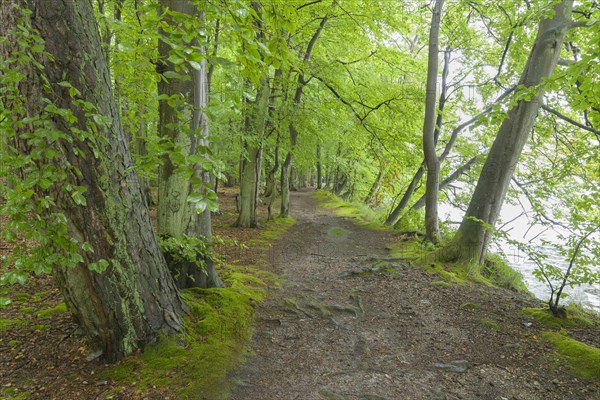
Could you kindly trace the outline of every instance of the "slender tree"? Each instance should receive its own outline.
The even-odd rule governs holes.
[[[436,153],[435,139],[436,123],[435,125],[436,116],[438,61],[439,33],[444,0],[437,0],[434,7],[429,37],[428,75],[427,76],[425,114],[423,130],[423,148],[425,164],[427,169],[425,221],[426,234],[425,239],[435,243],[439,238],[438,209],[438,195],[439,173],[440,163]]]
[[[171,46],[164,36],[159,42],[159,51],[161,58],[159,69],[163,76],[158,87],[160,99],[159,108],[159,135],[174,149],[163,156],[159,172],[158,209],[158,234],[164,238],[182,239],[187,236],[211,242],[211,217],[209,207],[203,204],[202,209],[198,210],[198,204],[190,201],[191,196],[211,195],[206,189],[210,186],[210,177],[197,158],[203,156],[202,149],[208,148],[208,119],[204,111],[208,101],[208,88],[205,47],[195,37],[188,45],[192,48],[199,48],[197,57],[201,61],[185,63],[190,79],[178,79],[167,73],[175,73],[175,57],[171,57]],[[208,256],[198,253],[198,260],[185,260],[168,253],[167,258],[169,265],[179,287],[220,287],[221,283],[215,271],[213,262]],[[190,1],[172,0],[161,0],[160,4],[167,22],[171,25],[170,29],[177,30],[177,24],[183,24],[178,15],[197,20],[201,26],[204,22],[204,13]],[[172,106],[172,99],[183,95],[183,109],[178,109]],[[182,117],[187,112],[191,121],[188,130],[183,124]],[[191,159],[191,167],[185,164]],[[197,193],[204,190],[205,194]]]

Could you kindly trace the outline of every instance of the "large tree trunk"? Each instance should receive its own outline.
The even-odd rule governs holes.
[[[169,154],[165,154],[159,171],[158,192],[158,232],[161,237],[174,238],[182,238],[186,235],[208,241],[211,241],[211,225],[210,212],[207,208],[198,214],[194,204],[187,200],[195,189],[186,173],[178,170],[181,166],[174,162]],[[176,110],[164,99],[159,101],[159,135],[172,144],[174,148],[182,148],[186,156],[198,155],[198,149],[207,146],[208,120],[203,111],[206,107],[208,99],[206,72],[206,60],[202,59],[199,70],[189,66],[191,80],[171,79],[161,79],[158,86],[159,95],[174,96],[183,95],[187,103],[193,105],[193,109],[190,128],[194,132],[191,136],[183,130],[175,128],[184,123],[179,114],[182,110]],[[213,263],[211,259],[180,261],[168,254],[169,266],[179,287],[220,287],[221,283],[214,269]],[[188,15],[192,18],[203,18],[203,14],[190,2],[177,0],[161,0],[161,7]],[[175,67],[168,60],[171,48],[165,41],[159,40],[159,53],[161,57],[161,69],[165,72]],[[192,166],[194,178],[199,179],[210,186],[210,178],[197,163]],[[195,40],[190,45],[199,46]],[[204,268],[199,267],[202,262]]]
[[[61,156],[42,161],[66,173],[65,184],[86,187],[85,205],[77,205],[64,191],[64,185],[55,185],[45,189],[40,187],[34,197],[40,199],[50,196],[57,204],[47,211],[49,219],[58,212],[64,215],[69,235],[81,245],[86,242],[94,251],[82,252],[83,262],[72,268],[55,265],[54,276],[69,308],[85,332],[93,350],[107,360],[116,360],[170,333],[180,330],[185,307],[171,278],[151,227],[148,211],[144,202],[126,139],[123,133],[110,85],[111,81],[90,0],[72,1],[39,0],[0,2],[0,37],[6,37],[9,30],[14,29],[22,15],[14,5],[31,8],[31,25],[46,42],[46,50],[52,57],[39,57],[44,70],[28,65],[21,68],[27,75],[18,88],[27,110],[27,116],[45,118],[56,129],[69,135],[69,140],[59,139],[47,144],[58,152]],[[71,100],[69,89],[57,83],[68,82],[81,93],[78,97],[95,107],[95,114],[110,118],[109,124],[97,124],[96,137],[84,139],[74,134],[71,128],[88,131],[91,120],[81,108]],[[71,110],[78,119],[71,124],[56,114],[43,114],[44,98],[50,98],[58,108]],[[21,150],[30,155],[33,146],[26,136],[35,124],[21,129],[14,139]],[[13,41],[0,41],[0,57],[8,59],[18,45]],[[88,265],[106,259],[109,267],[101,274],[88,269]],[[51,88],[42,86],[41,72]]]
[[[543,86],[537,93],[533,92],[529,100],[520,100],[514,108],[509,111],[508,116],[502,123],[485,163],[465,216],[451,244],[443,249],[443,258],[482,265],[491,234],[490,227],[494,227],[501,209],[507,189],[530,131],[531,131],[544,95]],[[551,75],[560,57],[560,53],[566,33],[570,25],[573,0],[565,0],[554,6],[554,17],[541,21],[534,44],[521,77],[519,84],[527,88],[540,85],[544,79]]]
[[[436,126],[436,104],[437,96],[436,92],[438,69],[438,53],[439,31],[444,0],[437,0],[433,11],[429,39],[428,70],[426,88],[426,96],[425,115],[423,131],[423,148],[425,164],[427,169],[425,219],[426,240],[437,243],[439,239],[438,204],[438,191],[440,163],[436,153],[436,140],[435,136]]]

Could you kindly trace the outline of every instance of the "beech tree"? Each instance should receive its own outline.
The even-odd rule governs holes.
[[[574,1],[564,0],[554,6],[552,17],[544,19],[540,22],[536,38],[520,79],[516,105],[508,113],[508,117],[502,122],[495,140],[487,157],[465,216],[451,243],[443,251],[444,258],[482,265],[493,228],[497,220],[511,179],[528,136],[534,124],[544,96],[544,83],[551,75],[560,58],[560,54],[567,31],[572,27],[571,12]]]
[[[47,272],[50,267],[69,309],[86,334],[95,356],[110,360],[118,359],[181,328],[185,307],[170,275],[154,234],[112,93],[109,73],[92,7],[91,1],[39,1],[0,2],[0,37],[10,39],[0,41],[0,56],[13,73],[3,77],[5,85],[2,92],[2,129],[8,138],[14,171],[20,175],[14,182],[14,191],[7,194],[5,207],[14,212],[11,227],[17,229],[43,228],[43,233],[33,235],[40,245],[31,252],[39,257],[37,268]],[[34,37],[39,39],[29,48],[21,47]]]
[[[444,0],[437,0],[433,9],[429,40],[428,72],[427,75],[426,94],[425,115],[423,129],[423,149],[425,164],[427,168],[426,203],[425,217],[426,239],[433,242],[437,242],[439,234],[438,213],[438,196],[439,174],[440,163],[436,153],[435,143],[436,119],[436,96],[438,69],[438,52],[439,32],[441,21]]]
[[[198,41],[198,37],[203,29],[204,13],[191,2],[178,0],[162,0],[160,4],[164,15],[163,36],[159,42],[160,61],[158,67],[162,75],[158,85],[159,97],[159,134],[168,150],[163,153],[158,176],[158,233],[165,242],[165,249],[170,268],[179,287],[217,287],[221,285],[210,256],[211,224],[210,205],[217,200],[210,187],[210,176],[208,171],[212,169],[208,154],[208,118],[205,111],[208,103],[208,86],[205,44]],[[176,241],[196,254],[193,260],[179,254]],[[183,43],[179,43],[174,37],[183,37]],[[190,24],[194,29],[185,29]]]

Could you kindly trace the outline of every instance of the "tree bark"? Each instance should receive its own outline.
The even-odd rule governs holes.
[[[166,100],[159,100],[159,135],[175,148],[182,148],[186,156],[199,155],[199,148],[208,146],[208,120],[203,111],[207,107],[208,95],[206,73],[206,60],[202,59],[198,70],[187,64],[191,80],[171,79],[161,79],[158,86],[159,95],[174,96],[183,95],[188,105],[193,105],[190,127],[194,134],[190,135],[176,127],[183,123],[179,115],[179,111],[170,106]],[[189,196],[196,190],[185,173],[177,170],[180,166],[168,154],[164,154],[158,176],[158,234],[162,237],[183,238],[185,235],[211,241],[211,217],[208,209],[198,214],[194,205],[188,201]],[[196,262],[180,261],[168,256],[169,266],[179,287],[218,287],[222,286],[214,268],[214,264],[208,256]],[[190,1],[170,0],[161,0],[160,4],[162,8],[189,15],[190,17],[203,19],[203,14]],[[167,60],[170,54],[171,46],[161,39],[158,46],[163,71],[173,70],[174,66]],[[193,171],[192,176],[210,186],[210,176],[197,164],[192,166]],[[196,264],[204,262],[205,267],[201,268]],[[195,39],[190,45],[199,46]]]
[[[554,6],[554,17],[541,21],[534,44],[521,77],[519,84],[534,91],[529,99],[522,99],[509,111],[508,116],[503,122],[486,160],[465,216],[452,242],[442,252],[442,258],[481,265],[484,260],[491,233],[490,229],[494,227],[501,209],[509,184],[528,136],[533,126],[544,95],[544,87],[535,88],[551,75],[560,57],[560,52],[571,21],[572,0],[564,0]]]
[[[316,189],[321,189],[322,187],[322,183],[323,179],[322,174],[321,151],[322,147],[320,143],[318,144],[317,145],[317,159],[316,168],[317,172],[316,183]]]
[[[436,92],[438,69],[438,48],[440,24],[444,0],[437,0],[434,7],[429,38],[429,49],[425,115],[423,131],[423,148],[425,164],[427,169],[426,189],[425,224],[426,235],[424,239],[436,243],[439,239],[438,200],[439,171],[440,163],[436,153],[436,141],[435,137],[436,125],[436,108],[437,96]]]
[[[31,65],[22,66],[27,75],[19,89],[30,117],[43,115],[44,98],[51,98],[57,107],[71,110],[78,120],[72,124],[56,114],[45,114],[52,127],[70,135],[70,140],[57,140],[48,144],[62,155],[45,161],[66,173],[66,183],[85,187],[86,206],[78,205],[59,188],[39,189],[34,197],[39,199],[49,196],[56,201],[55,210],[47,210],[49,219],[58,212],[64,215],[70,236],[80,244],[89,243],[94,252],[82,252],[83,262],[72,268],[55,265],[54,276],[69,309],[85,332],[93,352],[110,361],[121,358],[173,332],[180,330],[185,307],[171,278],[151,227],[148,210],[142,198],[138,177],[134,170],[130,151],[123,131],[110,85],[111,81],[90,0],[76,1],[40,0],[20,1],[0,2],[0,36],[5,37],[22,16],[14,4],[31,9],[31,24],[45,41],[46,51],[53,57],[40,57],[43,71]],[[110,118],[110,124],[96,124],[98,140],[83,139],[72,132],[73,127],[86,131],[91,120],[80,107],[71,100],[69,89],[57,84],[66,80],[81,93],[80,98],[96,107],[95,113]],[[19,147],[26,152],[33,150],[26,136],[28,127],[22,128],[15,138]],[[8,41],[0,42],[0,57],[7,59],[18,44]],[[86,266],[100,260],[108,260],[108,268],[102,273],[93,272]],[[50,87],[42,84],[42,72]]]

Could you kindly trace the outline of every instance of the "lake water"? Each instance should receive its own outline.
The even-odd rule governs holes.
[[[527,216],[523,215],[504,227],[504,231],[508,231],[510,239],[526,243],[530,241],[533,246],[539,245],[539,251],[547,255],[547,262],[565,269],[569,266],[569,260],[563,257],[551,246],[541,246],[542,238],[559,244],[558,231],[548,230],[541,226],[532,225]],[[546,283],[539,280],[532,273],[538,266],[515,246],[500,242],[500,249],[505,254],[510,266],[517,271],[523,274],[524,280],[530,291],[537,297],[545,302],[549,299],[550,290]],[[563,291],[569,296],[561,301],[565,303],[576,302],[600,312],[600,286],[584,285],[579,287],[571,288],[567,286]],[[446,204],[440,204],[440,216],[442,220],[461,221],[464,212]],[[501,213],[501,220],[510,221],[522,213],[522,207],[505,203]],[[600,271],[600,260],[595,260],[596,264],[592,268]],[[522,204],[527,204],[527,200],[523,199]],[[595,232],[596,239],[600,233]]]

